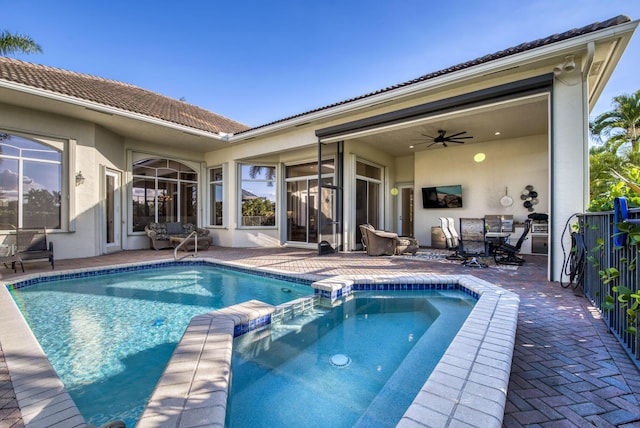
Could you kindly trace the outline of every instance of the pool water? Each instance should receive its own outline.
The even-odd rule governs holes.
[[[314,293],[310,286],[208,266],[184,266],[151,269],[86,278],[48,282],[12,290],[12,294],[40,344],[87,422],[98,426],[115,419],[124,420],[129,428],[134,426],[183,333],[192,317],[231,305],[254,299],[275,305]]]
[[[442,356],[473,308],[476,299],[461,291],[396,291],[392,292],[357,292],[356,297],[339,307],[282,324],[276,324],[266,331],[250,333],[234,339],[231,392],[227,412],[227,426],[234,427],[276,426],[392,427],[397,424]]]

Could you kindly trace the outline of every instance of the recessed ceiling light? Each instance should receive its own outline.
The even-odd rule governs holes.
[[[497,131],[493,134],[497,136],[502,134],[501,133],[500,131],[499,131]]]
[[[414,145],[410,145],[409,148],[412,149],[414,148]]]

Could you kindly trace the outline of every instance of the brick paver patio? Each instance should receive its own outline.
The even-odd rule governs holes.
[[[472,274],[518,294],[521,300],[515,348],[504,419],[504,427],[640,427],[640,372],[586,299],[571,289],[563,289],[559,284],[546,281],[546,258],[539,256],[528,257],[525,265],[515,270],[490,268],[482,269],[465,268],[457,264],[411,257],[371,257],[358,253],[317,256],[315,251],[285,248],[275,249],[231,249],[214,247],[200,255],[266,268],[325,276],[344,274],[375,274],[391,270],[412,272],[419,271],[448,274],[459,273]],[[56,261],[56,271],[171,258],[171,251],[142,250],[125,252],[87,259]],[[23,426],[0,344],[0,428]],[[51,271],[48,263],[25,263],[27,273]],[[21,276],[3,267],[0,274],[3,281]]]

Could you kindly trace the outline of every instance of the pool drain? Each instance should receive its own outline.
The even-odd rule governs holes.
[[[347,356],[343,354],[336,354],[332,356],[331,355],[330,361],[333,366],[340,368],[346,367],[350,365],[351,363],[351,359]]]

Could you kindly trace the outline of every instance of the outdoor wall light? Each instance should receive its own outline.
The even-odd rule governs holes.
[[[553,70],[554,74],[554,75],[558,76],[563,73],[570,73],[574,71],[576,67],[576,64],[574,59],[574,55],[569,55],[565,57],[565,61],[561,64],[556,65]]]
[[[80,172],[79,170],[75,177],[75,179],[76,185],[80,185],[84,183],[85,179],[84,175],[83,177],[81,170]]]
[[[564,64],[563,69],[565,72],[569,73],[574,71],[576,67],[576,64],[574,60],[574,56],[572,55],[568,55],[570,56],[567,56]]]

